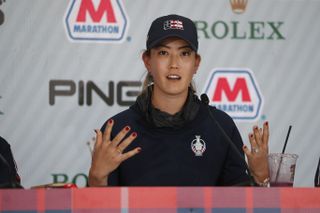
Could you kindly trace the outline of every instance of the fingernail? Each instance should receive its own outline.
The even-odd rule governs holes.
[[[258,127],[256,126],[253,127],[255,128],[253,129],[258,130]]]
[[[245,149],[247,149],[247,146],[245,145],[242,147]]]
[[[268,126],[268,121],[267,122],[266,120],[265,125]]]
[[[138,150],[136,151],[141,152],[142,149],[140,147],[136,149]]]
[[[125,128],[126,131],[129,131],[130,129],[129,125],[128,127],[127,125]]]
[[[94,129],[94,132],[97,133],[97,131],[98,130]]]
[[[113,122],[113,120],[111,119],[107,122],[110,124],[114,123]]]
[[[253,134],[250,134],[250,137],[253,138]]]
[[[132,137],[136,137],[137,135],[136,131],[135,133],[134,131],[132,134]]]

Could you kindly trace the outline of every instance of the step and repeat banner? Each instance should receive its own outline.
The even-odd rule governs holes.
[[[207,93],[211,104],[227,112],[236,121],[245,144],[249,144],[248,135],[253,125],[269,121],[271,127],[270,152],[281,152],[289,126],[293,125],[286,152],[299,154],[296,170],[295,186],[313,186],[313,180],[320,153],[320,142],[318,133],[320,126],[320,114],[318,110],[320,103],[320,24],[320,1],[316,0],[163,0],[59,0],[52,1],[34,0],[0,0],[0,135],[10,143],[22,179],[22,183],[26,188],[36,185],[55,182],[73,182],[81,187],[85,186],[91,161],[91,149],[94,139],[94,129],[99,128],[111,116],[125,109],[132,104],[140,91],[142,82],[146,74],[141,58],[141,54],[145,48],[146,35],[152,20],[160,16],[174,13],[189,17],[195,22],[198,30],[200,47],[199,52],[202,57],[201,65],[194,79],[198,94]]]

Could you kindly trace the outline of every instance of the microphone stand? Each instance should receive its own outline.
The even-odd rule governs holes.
[[[248,165],[244,157],[239,151],[238,149],[227,134],[224,130],[220,124],[215,118],[210,109],[209,104],[209,100],[207,95],[205,94],[203,94],[199,97],[201,98],[201,102],[205,104],[207,107],[209,114],[210,118],[212,119],[219,130],[222,134],[225,139],[229,144],[234,151],[243,162],[246,169],[249,177],[249,184],[251,186],[258,186],[254,180],[252,176]],[[248,183],[248,182],[246,182],[242,183],[236,184],[236,186],[246,186]]]

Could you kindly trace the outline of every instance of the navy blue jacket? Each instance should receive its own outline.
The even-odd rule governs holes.
[[[0,188],[6,188],[19,187],[20,189],[20,178],[17,172],[16,164],[15,163],[11,150],[10,146],[4,138],[0,137]]]
[[[144,115],[137,109],[136,104],[111,118],[115,121],[112,133],[113,138],[123,128],[127,125],[131,126],[131,131],[137,132],[138,136],[129,146],[125,151],[131,150],[136,147],[141,147],[142,151],[133,157],[125,161],[113,172],[108,176],[108,185],[113,186],[220,186],[224,186],[241,184],[250,181],[244,163],[225,140],[213,121],[208,114],[208,108],[205,104],[201,103],[198,113],[193,120],[185,124],[183,128],[156,127],[147,122]],[[225,113],[213,107],[210,107],[215,117],[243,155],[242,147],[243,143],[240,134],[232,119]],[[203,156],[196,156],[194,144],[198,138],[202,143],[202,149],[200,149],[198,154]],[[105,123],[102,128],[104,131]]]

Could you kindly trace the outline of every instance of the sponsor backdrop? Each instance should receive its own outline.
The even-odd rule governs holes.
[[[135,100],[146,72],[140,58],[142,51],[145,47],[146,34],[152,20],[158,16],[175,13],[190,17],[197,24],[200,46],[199,52],[202,56],[202,64],[194,79],[198,93],[207,93],[210,99],[210,103],[227,112],[234,118],[244,139],[244,143],[248,144],[247,136],[253,125],[269,120],[271,128],[270,152],[281,152],[289,125],[293,125],[286,152],[299,154],[296,170],[295,186],[313,186],[313,179],[320,152],[318,132],[320,125],[320,115],[317,111],[320,103],[319,90],[320,68],[320,24],[320,1],[314,0],[214,0],[195,1],[191,0],[134,0],[62,0],[50,1],[34,0],[22,1],[14,0],[6,1],[0,0],[0,135],[7,139],[11,146],[17,162],[23,185],[28,188],[34,185],[55,182],[73,182],[81,186],[85,186],[91,159],[90,148],[94,139],[94,129],[99,128],[107,118],[125,109]],[[189,147],[192,141],[186,141]]]

